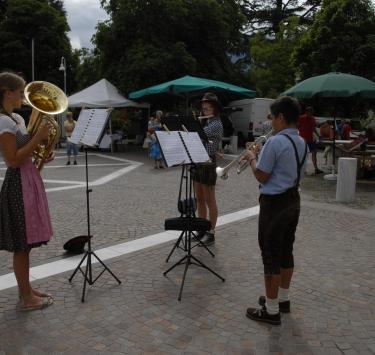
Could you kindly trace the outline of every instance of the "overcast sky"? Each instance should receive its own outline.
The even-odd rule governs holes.
[[[71,30],[69,36],[73,47],[78,49],[83,47],[88,48],[94,48],[90,41],[91,38],[96,32],[95,28],[98,22],[108,19],[107,13],[100,7],[100,0],[65,0],[65,9],[67,12],[68,20]],[[375,0],[372,0],[373,4]]]
[[[98,22],[108,19],[108,14],[100,7],[100,0],[65,0],[64,3],[65,9],[67,13],[69,25],[72,31],[68,33],[71,41],[72,47],[78,49],[83,47],[88,48],[94,48],[90,41],[92,36],[97,32],[95,28]]]

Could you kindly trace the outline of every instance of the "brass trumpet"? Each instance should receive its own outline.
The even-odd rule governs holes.
[[[250,143],[247,144],[247,149],[246,149],[226,166],[224,168],[218,167],[216,169],[217,176],[223,179],[224,180],[228,179],[229,175],[228,174],[229,171],[232,167],[237,166],[236,173],[239,174],[246,169],[249,165],[247,160],[242,160],[243,157],[248,149],[258,147],[258,149],[261,149],[262,145],[268,140],[268,138],[272,136],[274,132],[272,128],[264,135],[260,136],[256,138],[254,142]]]
[[[35,81],[28,84],[24,89],[26,103],[32,107],[32,111],[27,129],[31,137],[38,131],[43,121],[46,121],[52,125],[52,128],[46,142],[41,142],[35,149],[33,153],[34,163],[38,170],[41,170],[46,160],[53,150],[60,136],[60,128],[53,116],[64,112],[68,106],[68,100],[64,92],[56,86],[48,82],[42,81]]]
[[[218,167],[216,168],[216,172],[217,176],[224,180],[227,180],[229,176],[228,173],[231,168],[238,165],[241,161],[246,152],[246,150],[245,150],[233,160],[226,166],[224,168]],[[237,168],[237,174],[239,174],[240,173]]]

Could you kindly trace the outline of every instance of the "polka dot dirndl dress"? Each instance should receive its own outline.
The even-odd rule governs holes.
[[[7,168],[0,192],[0,250],[6,250],[11,252],[22,251],[28,251],[32,248],[47,244],[53,234],[47,199],[42,179],[39,172],[32,162],[31,156],[25,162],[22,166],[16,168],[10,167]],[[21,116],[14,114],[10,117],[6,115],[0,114],[0,135],[4,133],[13,133],[16,137],[16,143],[18,149],[25,145],[30,139],[26,129],[24,120]]]

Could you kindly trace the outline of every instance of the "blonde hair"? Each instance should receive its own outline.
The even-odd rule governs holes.
[[[0,103],[2,106],[4,96],[4,92],[7,90],[13,91],[25,86],[26,83],[24,79],[18,75],[10,72],[3,72],[1,73],[0,74]]]

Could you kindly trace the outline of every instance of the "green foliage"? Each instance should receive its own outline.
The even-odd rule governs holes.
[[[304,35],[296,49],[293,56],[293,60],[297,68],[299,78],[304,79],[313,76],[333,71],[337,71],[359,75],[366,77],[372,80],[375,80],[375,70],[374,66],[370,64],[375,56],[375,14],[374,9],[369,0],[327,0],[323,2],[321,11],[317,14],[315,22],[309,31]]]
[[[252,33],[256,33],[261,32],[270,35],[274,35],[283,31],[282,26],[288,25],[290,21],[294,22],[297,17],[299,25],[308,25],[312,23],[315,14],[323,0],[304,0],[306,1],[292,0],[285,1],[279,0],[243,0],[243,11],[248,20],[248,30]]]
[[[131,120],[129,119],[125,119],[122,112],[121,113],[121,109],[116,109],[111,112],[111,119],[112,131],[121,130],[119,131],[127,132],[131,124]]]
[[[238,79],[236,68],[231,62],[229,54],[243,52],[244,48],[243,36],[240,31],[244,23],[244,19],[236,0],[192,0],[188,1],[180,0],[157,0],[149,1],[127,0],[101,1],[104,7],[111,17],[111,21],[99,24],[94,40],[97,47],[97,53],[100,60],[100,72],[117,86],[125,93],[176,78],[187,74],[206,77],[213,79],[230,81]]]
[[[262,33],[255,34],[250,42],[251,64],[250,78],[252,82],[256,83],[256,90],[259,97],[276,97],[294,83],[294,70],[290,58],[296,45],[299,41],[300,35],[298,28],[298,18],[290,19],[288,24],[280,27],[280,31],[273,39]]]
[[[76,91],[79,91],[89,86],[102,79],[100,68],[99,59],[98,55],[92,50],[85,48],[79,50],[75,50],[75,54],[80,60],[80,65],[77,67],[76,76],[75,78],[77,83]]]
[[[78,57],[72,54],[70,42],[67,36],[69,29],[63,7],[62,1],[56,0],[9,0],[2,2],[0,8],[4,15],[0,19],[0,41],[1,45],[0,58],[0,70],[10,70],[22,73],[27,81],[32,80],[31,56],[31,42],[34,38],[35,68],[35,80],[44,80],[49,81],[63,88],[63,74],[58,70],[62,55],[66,58],[67,68],[67,77],[68,89],[74,87],[74,82],[75,68],[78,63]]]

